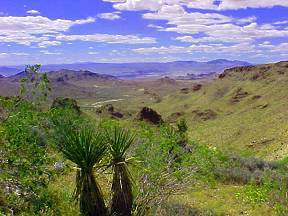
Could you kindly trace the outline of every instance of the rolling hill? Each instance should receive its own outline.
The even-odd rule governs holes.
[[[172,116],[181,113],[178,117],[184,116],[188,121],[191,128],[190,137],[201,143],[225,149],[230,152],[239,152],[245,155],[256,155],[271,159],[276,159],[283,158],[288,152],[286,141],[288,137],[288,128],[287,124],[288,118],[288,62],[278,62],[280,63],[254,66],[237,67],[225,70],[217,79],[204,83],[200,90],[193,91],[191,85],[190,89],[184,92],[179,91],[164,97],[161,102],[153,105],[153,108],[157,110],[161,113],[168,119]]]

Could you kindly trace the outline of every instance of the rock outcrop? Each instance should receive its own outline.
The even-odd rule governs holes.
[[[147,107],[143,107],[141,111],[138,113],[137,118],[139,120],[148,122],[153,124],[158,125],[162,123],[163,123],[163,119],[162,119],[161,115],[159,115],[156,111],[152,109]]]

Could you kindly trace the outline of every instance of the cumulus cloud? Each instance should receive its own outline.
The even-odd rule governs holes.
[[[226,10],[230,9],[234,10],[237,9],[256,8],[270,8],[275,6],[279,6],[288,7],[288,1],[286,0],[272,0],[274,1],[268,0],[260,0],[262,1],[256,0],[222,0],[222,1],[219,6],[219,10]]]
[[[182,5],[191,8],[201,9],[218,10],[233,10],[251,8],[270,8],[276,6],[288,7],[288,1],[286,0],[228,0],[102,0],[104,1],[113,3],[114,8],[121,10],[146,10],[155,11],[159,10],[162,6],[167,5]]]
[[[152,20],[166,20],[167,28],[159,28],[158,31],[175,32],[183,35],[178,37],[175,39],[183,42],[198,43],[211,42],[234,43],[252,42],[257,39],[277,37],[287,37],[288,33],[287,29],[276,28],[273,24],[263,24],[261,25],[257,24],[257,18],[253,16],[240,18],[236,18],[218,13],[187,12],[181,5],[164,5],[161,9],[155,12],[144,13],[142,18]],[[201,37],[195,37],[192,35],[197,35],[199,33]]]
[[[126,1],[119,0],[105,0],[103,1],[115,3],[114,4],[114,8],[120,10],[128,10],[132,11],[139,10],[149,10],[154,11],[160,9],[161,7],[165,2],[165,0],[124,0]]]
[[[97,18],[98,16],[100,19],[113,20],[119,19],[121,18],[120,14],[122,13],[118,11],[109,13],[104,13],[98,14]]]
[[[85,24],[94,22],[96,18],[91,18],[76,20],[55,19],[53,20],[46,17],[38,16],[31,16],[21,17],[8,16],[4,17],[0,17],[0,42],[12,42],[24,45],[31,45],[31,43],[39,43],[44,41],[48,41],[50,37],[54,35],[59,33],[68,31],[72,26]]]
[[[156,43],[156,39],[155,38],[147,37],[140,37],[133,35],[119,35],[101,34],[94,34],[90,35],[59,35],[55,38],[60,41],[83,41],[98,42],[114,44],[151,44]]]
[[[29,10],[25,12],[28,14],[34,15],[38,15],[41,13],[37,10]]]

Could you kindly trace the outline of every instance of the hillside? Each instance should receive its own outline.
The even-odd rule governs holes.
[[[274,64],[270,64],[255,66],[238,67],[225,70],[218,78],[203,85],[201,89],[197,91],[193,91],[191,86],[190,90],[185,94],[179,91],[164,97],[160,103],[152,106],[167,118],[178,113],[182,113],[178,117],[183,115],[188,121],[191,128],[190,134],[191,138],[203,143],[233,152],[238,152],[248,155],[256,155],[267,158],[274,159],[282,158],[288,153],[288,149],[285,143],[288,135],[288,125],[287,127],[288,113],[287,109],[288,103],[288,62],[281,62]]]
[[[95,86],[100,85],[109,85],[113,86],[120,82],[116,77],[109,75],[93,73],[89,71],[58,70],[60,71],[52,71],[47,73],[49,79],[53,90],[52,95],[54,97],[58,96],[69,97],[72,95],[76,98],[89,98],[93,97],[97,94]],[[11,96],[17,94],[20,81],[25,75],[24,71],[17,74],[9,77],[3,77],[0,81],[1,85],[0,90],[2,96]]]

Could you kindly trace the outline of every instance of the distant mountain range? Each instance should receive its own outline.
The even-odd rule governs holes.
[[[111,75],[101,74],[91,72],[86,70],[84,71],[82,70],[78,71],[63,69],[62,70],[56,71],[51,71],[47,73],[50,80],[52,81],[61,83],[62,82],[75,82],[84,81],[88,82],[91,81],[115,81],[118,79],[117,78]],[[6,77],[7,80],[14,82],[19,82],[22,78],[26,76],[24,71],[16,74],[9,77]]]
[[[252,64],[242,61],[232,61],[224,59],[218,59],[211,61],[206,62],[186,61],[179,61],[160,63],[153,62],[145,63],[93,63],[89,62],[83,63],[65,64],[43,65],[42,70],[43,72],[58,71],[64,69],[68,70],[85,71],[89,71],[100,74],[105,74],[114,76],[119,78],[126,79],[142,78],[157,77],[162,77],[166,76],[173,77],[177,77],[181,76],[182,78],[188,75],[188,78],[192,74],[195,76],[209,74],[218,74],[224,71],[225,69],[238,66],[247,66]],[[9,76],[14,75],[24,70],[24,66],[17,66],[9,67],[5,66],[1,67],[0,65],[0,75]]]

